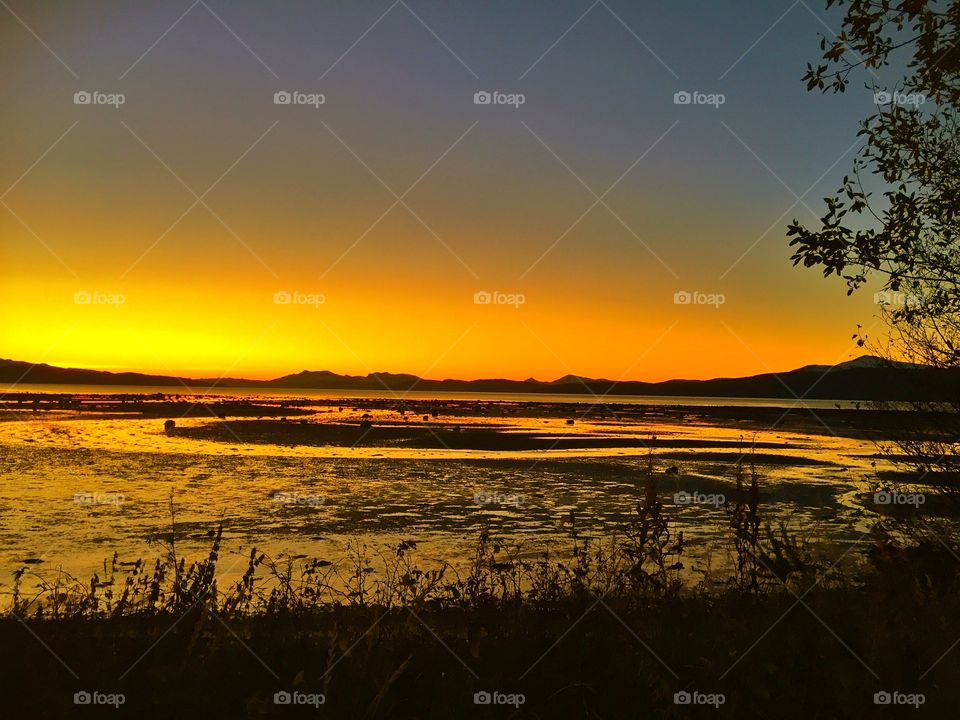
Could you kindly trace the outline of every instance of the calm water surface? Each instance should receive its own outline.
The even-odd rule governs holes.
[[[162,420],[136,417],[92,417],[67,412],[26,414],[0,422],[0,584],[8,590],[12,573],[26,564],[41,577],[60,568],[84,579],[116,551],[122,560],[153,559],[165,552],[160,540],[171,531],[171,497],[176,511],[177,551],[199,559],[209,547],[209,532],[224,523],[223,575],[239,574],[252,545],[277,559],[305,556],[334,560],[343,556],[348,542],[357,540],[377,552],[404,539],[416,540],[422,557],[460,565],[469,555],[483,526],[519,545],[529,554],[569,547],[565,522],[573,512],[582,531],[599,536],[610,533],[631,516],[644,472],[651,461],[660,477],[666,509],[684,529],[695,555],[723,560],[729,534],[725,510],[707,505],[678,505],[672,493],[729,494],[739,452],[734,448],[680,448],[650,452],[638,447],[529,451],[493,451],[227,443],[165,435]],[[864,531],[869,517],[859,501],[875,474],[873,444],[834,436],[772,429],[750,433],[747,441],[780,443],[781,447],[758,454],[765,510],[772,523],[782,520],[811,536],[852,539]],[[702,422],[650,423],[616,419],[581,421],[572,426],[554,412],[532,417],[442,418],[465,425],[496,424],[506,432],[535,431],[551,436],[657,437],[678,440],[739,441],[745,434],[741,429]],[[342,397],[343,393],[239,393],[232,389],[217,396],[256,398],[297,397],[319,401],[314,422],[357,422],[364,408],[332,409],[322,401]],[[720,404],[748,408],[767,401],[676,398],[628,399],[668,405]],[[534,396],[534,402],[592,402],[590,396]],[[95,388],[97,393],[165,392],[170,388]],[[178,419],[178,428],[219,422],[213,418]],[[425,392],[419,399],[458,399]],[[53,392],[68,392],[64,388],[38,386]],[[678,475],[664,474],[667,467],[677,467]],[[604,398],[612,404],[625,398]]]

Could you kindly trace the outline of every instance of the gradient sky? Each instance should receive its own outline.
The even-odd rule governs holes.
[[[211,376],[270,377],[306,369],[409,372],[432,377],[555,377],[566,374],[653,380],[741,375],[849,359],[856,325],[874,323],[872,290],[848,298],[842,283],[791,265],[784,227],[794,217],[811,222],[851,164],[858,121],[872,109],[872,92],[857,84],[843,96],[807,94],[800,80],[806,64],[819,57],[818,34],[838,29],[839,17],[811,3],[768,0],[717,2],[424,2],[70,2],[7,0],[0,10],[0,84],[4,101],[0,138],[0,356],[72,366]],[[521,108],[473,104],[476,90],[525,94]],[[722,107],[676,105],[673,94],[681,90],[725,94]],[[125,94],[120,108],[74,104],[75,91]],[[321,107],[273,104],[279,90],[325,94]],[[474,304],[475,291],[523,293],[521,307]],[[724,294],[721,307],[674,304],[677,291]],[[323,305],[277,305],[278,290],[324,295]],[[122,306],[76,304],[75,292],[123,295]]]

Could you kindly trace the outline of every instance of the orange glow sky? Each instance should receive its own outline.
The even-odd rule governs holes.
[[[375,371],[409,372],[433,378],[585,376],[645,380],[739,376],[855,357],[850,337],[857,323],[873,323],[872,292],[848,298],[842,284],[790,265],[784,226],[795,217],[811,222],[848,166],[858,118],[870,111],[869,94],[824,99],[804,92],[798,76],[817,55],[818,20],[798,10],[735,63],[782,11],[761,2],[742,3],[733,15],[685,1],[654,9],[610,3],[649,50],[600,5],[535,64],[586,8],[576,3],[413,3],[390,10],[351,50],[351,46],[391,4],[322,8],[313,4],[209,3],[192,10],[143,56],[188,7],[10,2],[49,50],[8,13],[0,27],[0,84],[4,98],[0,180],[0,357],[77,367],[189,375],[267,378],[307,369],[359,374]],[[526,94],[521,108],[474,105],[473,93],[486,88]],[[321,108],[274,105],[273,93],[288,88],[327,95]],[[673,104],[675,91],[724,92],[727,101],[718,109]],[[76,90],[124,93],[122,107],[74,105]],[[721,307],[674,304],[678,290],[724,294]],[[474,304],[474,292],[523,293],[521,307]],[[278,290],[324,295],[319,307],[275,304]],[[122,306],[76,304],[75,293],[122,294]]]

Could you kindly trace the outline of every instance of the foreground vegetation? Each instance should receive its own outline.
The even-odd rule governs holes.
[[[408,717],[802,717],[953,716],[960,653],[949,652],[960,635],[959,560],[942,544],[909,539],[903,520],[878,522],[873,534],[846,548],[819,549],[763,522],[756,474],[741,470],[727,506],[731,557],[728,570],[695,582],[685,562],[683,533],[675,534],[660,499],[656,476],[650,472],[633,521],[618,534],[599,543],[582,538],[571,518],[569,556],[522,559],[483,532],[470,567],[459,574],[449,567],[421,567],[415,542],[401,542],[388,557],[372,557],[357,544],[343,560],[277,563],[253,549],[243,578],[222,589],[216,581],[222,531],[214,531],[209,557],[189,564],[176,553],[177,526],[173,515],[166,556],[151,564],[111,562],[87,583],[64,577],[28,589],[22,571],[15,578],[11,609],[0,621],[7,709],[29,716],[62,717],[84,712],[151,717]]]

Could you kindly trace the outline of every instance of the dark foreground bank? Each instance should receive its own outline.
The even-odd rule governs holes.
[[[252,617],[225,617],[203,603],[181,615],[162,613],[151,616],[23,622],[10,616],[1,621],[5,717],[187,717],[468,718],[643,718],[647,717],[798,718],[955,717],[960,685],[960,653],[947,652],[960,635],[960,609],[954,595],[942,597],[920,583],[894,588],[885,583],[861,588],[746,596],[736,592],[633,606],[592,596],[542,607],[438,608],[428,604],[406,607],[350,607],[303,613],[280,612]]]
[[[152,563],[111,561],[87,581],[66,577],[30,587],[26,568],[15,575],[8,611],[0,619],[4,717],[271,718],[804,718],[956,717],[960,688],[960,562],[949,546],[948,525],[921,539],[915,530],[930,527],[928,519],[882,520],[860,541],[830,551],[763,524],[756,473],[738,472],[736,490],[729,504],[729,556],[725,571],[695,574],[685,565],[684,540],[665,517],[651,476],[631,522],[604,543],[581,538],[571,517],[571,554],[521,559],[483,531],[471,566],[460,573],[447,566],[422,568],[414,541],[403,541],[377,565],[361,545],[340,561],[275,562],[252,549],[243,579],[218,588],[217,569],[222,531],[213,531],[209,556],[189,564],[176,554],[177,526],[173,514],[166,556]]]

